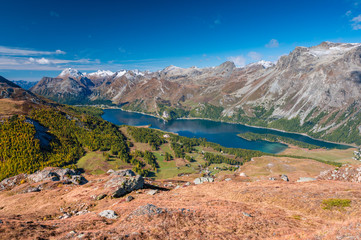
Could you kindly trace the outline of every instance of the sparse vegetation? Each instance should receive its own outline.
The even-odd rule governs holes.
[[[340,199],[333,198],[329,199],[326,199],[322,201],[323,209],[330,210],[336,209],[339,210],[344,210],[345,207],[350,207],[351,203],[351,200],[349,199]]]

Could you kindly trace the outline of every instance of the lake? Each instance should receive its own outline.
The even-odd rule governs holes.
[[[217,143],[225,147],[240,148],[253,150],[257,150],[268,153],[278,153],[284,151],[287,147],[287,145],[280,143],[275,143],[264,141],[248,141],[237,136],[237,134],[246,132],[263,133],[268,133],[288,137],[311,144],[317,145],[321,147],[330,148],[347,149],[349,146],[342,145],[318,140],[299,134],[290,133],[269,129],[246,126],[241,124],[236,124],[199,119],[179,119],[167,121],[151,116],[139,113],[123,111],[119,109],[105,109],[103,116],[102,114],[103,119],[118,125],[124,124],[134,126],[140,126],[151,125],[151,128],[158,129],[169,132],[177,133],[181,136],[189,137],[204,138],[211,142]]]

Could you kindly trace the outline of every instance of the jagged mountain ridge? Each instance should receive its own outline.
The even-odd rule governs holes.
[[[250,64],[242,68],[236,68],[232,62],[226,62],[216,67],[202,69],[194,67],[185,69],[171,66],[157,72],[122,71],[114,73],[102,71],[91,74],[84,74],[53,78],[44,78],[31,90],[50,98],[66,102],[70,97],[75,99],[104,100],[109,100],[117,104],[126,104],[134,110],[163,115],[164,106],[174,108],[180,108],[192,112],[191,116],[203,117],[202,113],[207,105],[218,107],[222,110],[221,114],[212,118],[264,126],[273,121],[280,119],[297,119],[301,128],[312,119],[316,119],[311,127],[294,131],[307,132],[313,132],[316,137],[321,137],[330,133],[344,125],[360,113],[361,73],[361,44],[323,42],[319,45],[312,47],[297,47],[288,55],[282,56],[276,64],[264,62]],[[283,128],[274,123],[276,128]],[[263,123],[257,120],[262,119]],[[291,128],[286,130],[295,130]]]

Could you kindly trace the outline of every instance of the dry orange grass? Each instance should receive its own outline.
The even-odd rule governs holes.
[[[361,189],[359,184],[355,183],[331,181],[320,181],[305,183],[300,183],[277,181],[265,181],[245,182],[239,177],[233,177],[232,181],[224,181],[199,185],[193,185],[168,191],[162,191],[153,196],[146,194],[147,190],[131,194],[136,199],[127,203],[123,198],[117,199],[106,198],[100,201],[95,201],[91,196],[100,194],[104,183],[101,179],[107,180],[105,176],[86,176],[91,182],[83,186],[48,185],[49,189],[38,193],[19,194],[20,190],[28,186],[27,182],[13,191],[0,193],[0,219],[5,223],[0,225],[0,239],[20,238],[25,239],[34,239],[38,237],[51,239],[70,238],[69,232],[75,231],[79,234],[84,234],[85,239],[240,239],[334,239],[338,236],[359,236],[360,232],[361,198]],[[85,215],[77,216],[62,220],[56,219],[60,214],[59,208],[65,206],[74,207],[80,204],[86,204],[91,212]],[[129,218],[130,214],[137,208],[147,204],[153,204],[159,207],[168,209],[168,213],[164,213],[156,216],[138,216]],[[328,210],[323,209],[322,200],[331,198],[351,199],[351,206],[341,211],[336,209]],[[117,212],[120,217],[116,220],[105,220],[97,215],[101,210],[111,209]],[[244,216],[244,212],[252,215],[252,217]],[[182,212],[181,208],[190,210]],[[161,185],[161,182],[152,183]]]

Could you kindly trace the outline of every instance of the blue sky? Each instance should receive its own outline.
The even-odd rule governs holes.
[[[282,55],[287,54],[297,46],[314,46],[324,41],[345,42],[361,42],[361,0],[293,1],[227,1],[201,1],[189,0],[167,1],[156,0],[108,1],[53,0],[39,1],[0,0],[1,7],[0,22],[0,74],[9,79],[39,80],[43,76],[57,76],[63,68],[72,67],[84,72],[90,72],[100,69],[115,71],[122,69],[158,70],[170,65],[185,67],[195,66],[200,67],[214,66],[228,60],[234,61],[238,67],[261,59],[275,61]]]

